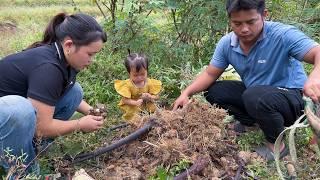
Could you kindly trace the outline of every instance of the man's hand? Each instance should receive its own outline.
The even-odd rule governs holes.
[[[103,119],[105,119],[101,116],[98,116],[88,115],[83,117],[78,120],[77,125],[79,129],[80,130],[84,132],[92,132],[99,129],[103,127]]]
[[[319,103],[320,101],[320,79],[318,78],[319,77],[315,78],[312,76],[310,76],[306,82],[304,86],[303,92],[304,90],[304,95],[306,95],[306,96],[311,98],[312,99],[314,103]]]
[[[188,95],[182,93],[175,101],[174,103],[173,110],[177,110],[177,109],[182,107],[186,105],[187,103],[188,105],[189,99]]]
[[[320,78],[319,80],[320,72],[320,45],[314,47],[310,50],[307,53],[304,57],[304,61],[306,62],[314,65],[314,67],[309,76],[304,86],[303,92],[304,90],[304,95],[311,98],[312,99],[314,103],[319,103],[320,99]]]

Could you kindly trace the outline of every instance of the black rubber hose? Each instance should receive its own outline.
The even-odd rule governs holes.
[[[107,129],[107,132],[110,132],[115,130],[118,129],[126,127],[130,124],[127,123],[123,123],[123,124],[116,125]]]
[[[122,146],[123,145],[128,144],[137,139],[151,130],[151,129],[155,124],[155,119],[150,119],[143,127],[134,132],[127,136],[112,144],[105,147],[103,147],[92,152],[80,154],[76,156],[75,157],[72,162],[72,163],[76,163],[84,161],[88,159],[94,158],[100,155],[111,151]]]

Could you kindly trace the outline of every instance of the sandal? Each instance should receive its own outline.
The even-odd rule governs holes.
[[[267,161],[273,161],[275,160],[274,156],[274,152],[269,148],[266,146],[262,146],[255,149],[255,151],[256,153]],[[289,154],[289,150],[285,145],[285,147],[280,153],[280,159],[281,159]]]
[[[242,124],[238,121],[234,123],[233,130],[237,133],[241,134],[247,132],[246,127],[246,126]]]

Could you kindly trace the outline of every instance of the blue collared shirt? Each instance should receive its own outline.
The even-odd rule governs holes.
[[[246,87],[250,87],[260,85],[268,85],[276,87],[295,88],[302,89],[307,78],[301,61],[307,52],[312,48],[318,45],[315,41],[311,39],[299,30],[293,26],[275,22],[265,21],[264,24],[263,31],[257,41],[249,51],[248,55],[244,54],[240,46],[238,38],[234,32],[229,33],[222,38],[217,45],[213,56],[211,60],[210,64],[218,68],[225,69],[230,64],[233,66],[240,76]]]

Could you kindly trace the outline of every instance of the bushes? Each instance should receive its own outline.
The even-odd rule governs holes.
[[[91,102],[99,101],[114,102],[118,98],[115,94],[113,88],[113,79],[127,79],[126,72],[122,64],[123,59],[128,55],[128,48],[132,52],[144,52],[151,60],[149,76],[161,80],[164,85],[164,90],[162,96],[166,98],[169,103],[180,94],[181,89],[185,87],[195,76],[201,69],[203,65],[207,65],[211,58],[216,42],[229,30],[225,11],[224,2],[217,0],[212,1],[200,0],[183,2],[177,0],[161,1],[157,0],[143,1],[134,0],[126,1],[124,5],[117,1],[93,0],[99,6],[105,17],[104,26],[108,34],[108,42],[101,55],[97,56],[97,62],[89,68],[89,73],[81,73],[80,81],[86,82],[86,97]],[[298,25],[305,32],[316,39],[319,39],[317,32],[319,25],[316,14],[320,12],[318,2],[310,1],[285,1],[271,0],[267,2],[267,6],[270,10],[270,19],[283,21]],[[309,72],[310,67],[306,66]],[[311,11],[306,11],[309,9],[314,9]]]

